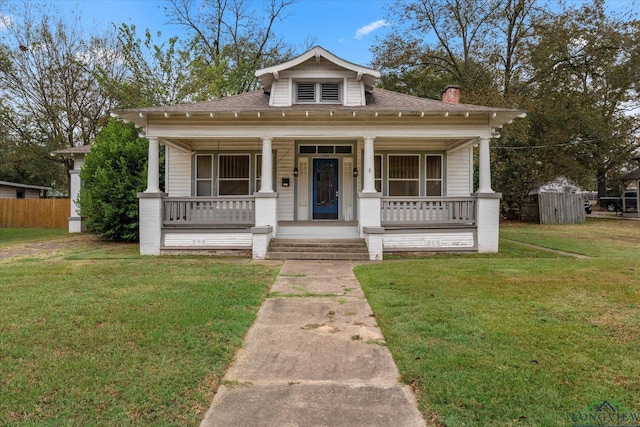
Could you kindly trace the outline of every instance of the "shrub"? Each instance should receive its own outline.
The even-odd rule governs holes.
[[[80,174],[82,185],[78,202],[82,216],[86,217],[87,230],[105,240],[126,241],[137,241],[139,236],[138,231],[138,204],[137,193],[145,190],[146,183],[148,143],[146,139],[140,138],[138,130],[131,122],[127,124],[117,119],[112,118],[96,138],[89,153],[86,157]]]

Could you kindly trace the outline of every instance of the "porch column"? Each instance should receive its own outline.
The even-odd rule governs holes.
[[[159,142],[157,137],[149,137],[148,158],[148,165],[147,188],[144,193],[155,193],[160,192],[159,185]]]
[[[479,187],[476,195],[476,219],[478,252],[483,253],[489,253],[498,252],[499,240],[499,214],[501,194],[493,191],[491,187],[490,154],[490,150],[489,146],[490,138],[480,138],[479,143]]]
[[[490,148],[489,146],[490,138],[480,138],[479,143],[479,184],[478,193],[492,193],[494,192],[491,187],[490,152]]]
[[[269,193],[273,192],[273,179],[272,172],[273,174],[272,147],[272,138],[262,137],[262,165],[261,187],[259,191],[261,193]]]
[[[138,193],[139,203],[139,232],[140,254],[145,255],[160,255],[162,243],[162,231],[163,203],[162,199],[165,194],[160,191],[159,186],[159,142],[157,137],[149,137],[147,189],[143,193]]]
[[[382,260],[383,254],[383,239],[384,229],[380,227],[381,223],[381,193],[376,192],[375,183],[374,150],[374,141],[375,137],[364,137],[363,182],[363,187],[358,196],[358,219],[360,236],[365,239],[369,253],[370,260]]]
[[[263,259],[267,249],[270,239],[277,236],[277,198],[278,194],[273,189],[273,170],[272,147],[272,138],[268,137],[262,137],[262,165],[261,185],[259,191],[254,193],[255,201],[255,225],[252,229],[252,251],[254,259]]]
[[[374,156],[374,141],[375,137],[364,137],[364,157],[363,186],[362,193],[376,193],[375,184]]]

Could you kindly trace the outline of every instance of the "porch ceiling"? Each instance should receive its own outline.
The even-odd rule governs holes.
[[[404,138],[400,139],[394,138],[380,138],[375,141],[378,148],[385,150],[393,149],[396,147],[404,149],[418,149],[441,150],[450,152],[465,148],[477,143],[477,138],[452,138],[448,139],[442,138]],[[160,138],[161,143],[178,149],[184,152],[190,152],[203,147],[208,147],[205,149],[218,149],[231,150],[237,147],[242,147],[255,146],[256,149],[260,148],[262,143],[259,137],[247,138],[219,138],[204,137],[200,138]],[[363,138],[358,138],[346,137],[342,138],[318,136],[313,138],[294,138],[294,142],[323,143],[321,142],[341,143],[352,142],[356,140],[360,141]],[[280,138],[274,138],[272,142],[277,143]],[[285,141],[291,142],[292,138],[288,138],[284,138]]]

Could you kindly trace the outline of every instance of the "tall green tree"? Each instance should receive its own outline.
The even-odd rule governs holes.
[[[609,184],[609,179],[632,157],[631,153],[637,146],[634,134],[638,128],[638,120],[629,107],[637,104],[639,75],[638,21],[631,17],[609,13],[603,0],[590,0],[578,6],[547,8],[543,1],[529,0],[399,0],[393,5],[391,13],[401,24],[373,49],[375,64],[383,70],[382,85],[418,95],[437,98],[444,82],[460,84],[465,102],[524,109],[529,116],[501,130],[502,138],[492,141],[494,189],[503,193],[503,202],[515,209],[525,201],[530,191],[559,175],[563,175],[591,189],[596,181],[601,194]]]
[[[61,160],[49,157],[51,151],[90,143],[104,123],[111,105],[111,99],[95,78],[95,71],[102,69],[113,75],[118,73],[118,61],[109,36],[93,36],[85,34],[80,25],[80,16],[63,16],[50,5],[26,2],[21,4],[12,4],[10,20],[5,20],[5,30],[0,33],[0,97],[4,100],[0,112],[0,120],[8,135],[8,141],[1,151],[5,154],[11,152],[37,169],[50,170],[47,164]],[[24,182],[66,188],[66,180],[57,174],[49,176],[25,174],[19,170],[14,170],[15,175],[22,175]],[[60,174],[64,174],[65,168],[59,167]]]

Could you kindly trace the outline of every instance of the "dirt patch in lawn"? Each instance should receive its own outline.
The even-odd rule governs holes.
[[[0,247],[0,259],[4,259],[25,256],[48,256],[55,255],[64,250],[70,249],[91,250],[100,248],[104,243],[99,241],[95,236],[86,234],[38,242],[23,243]]]

